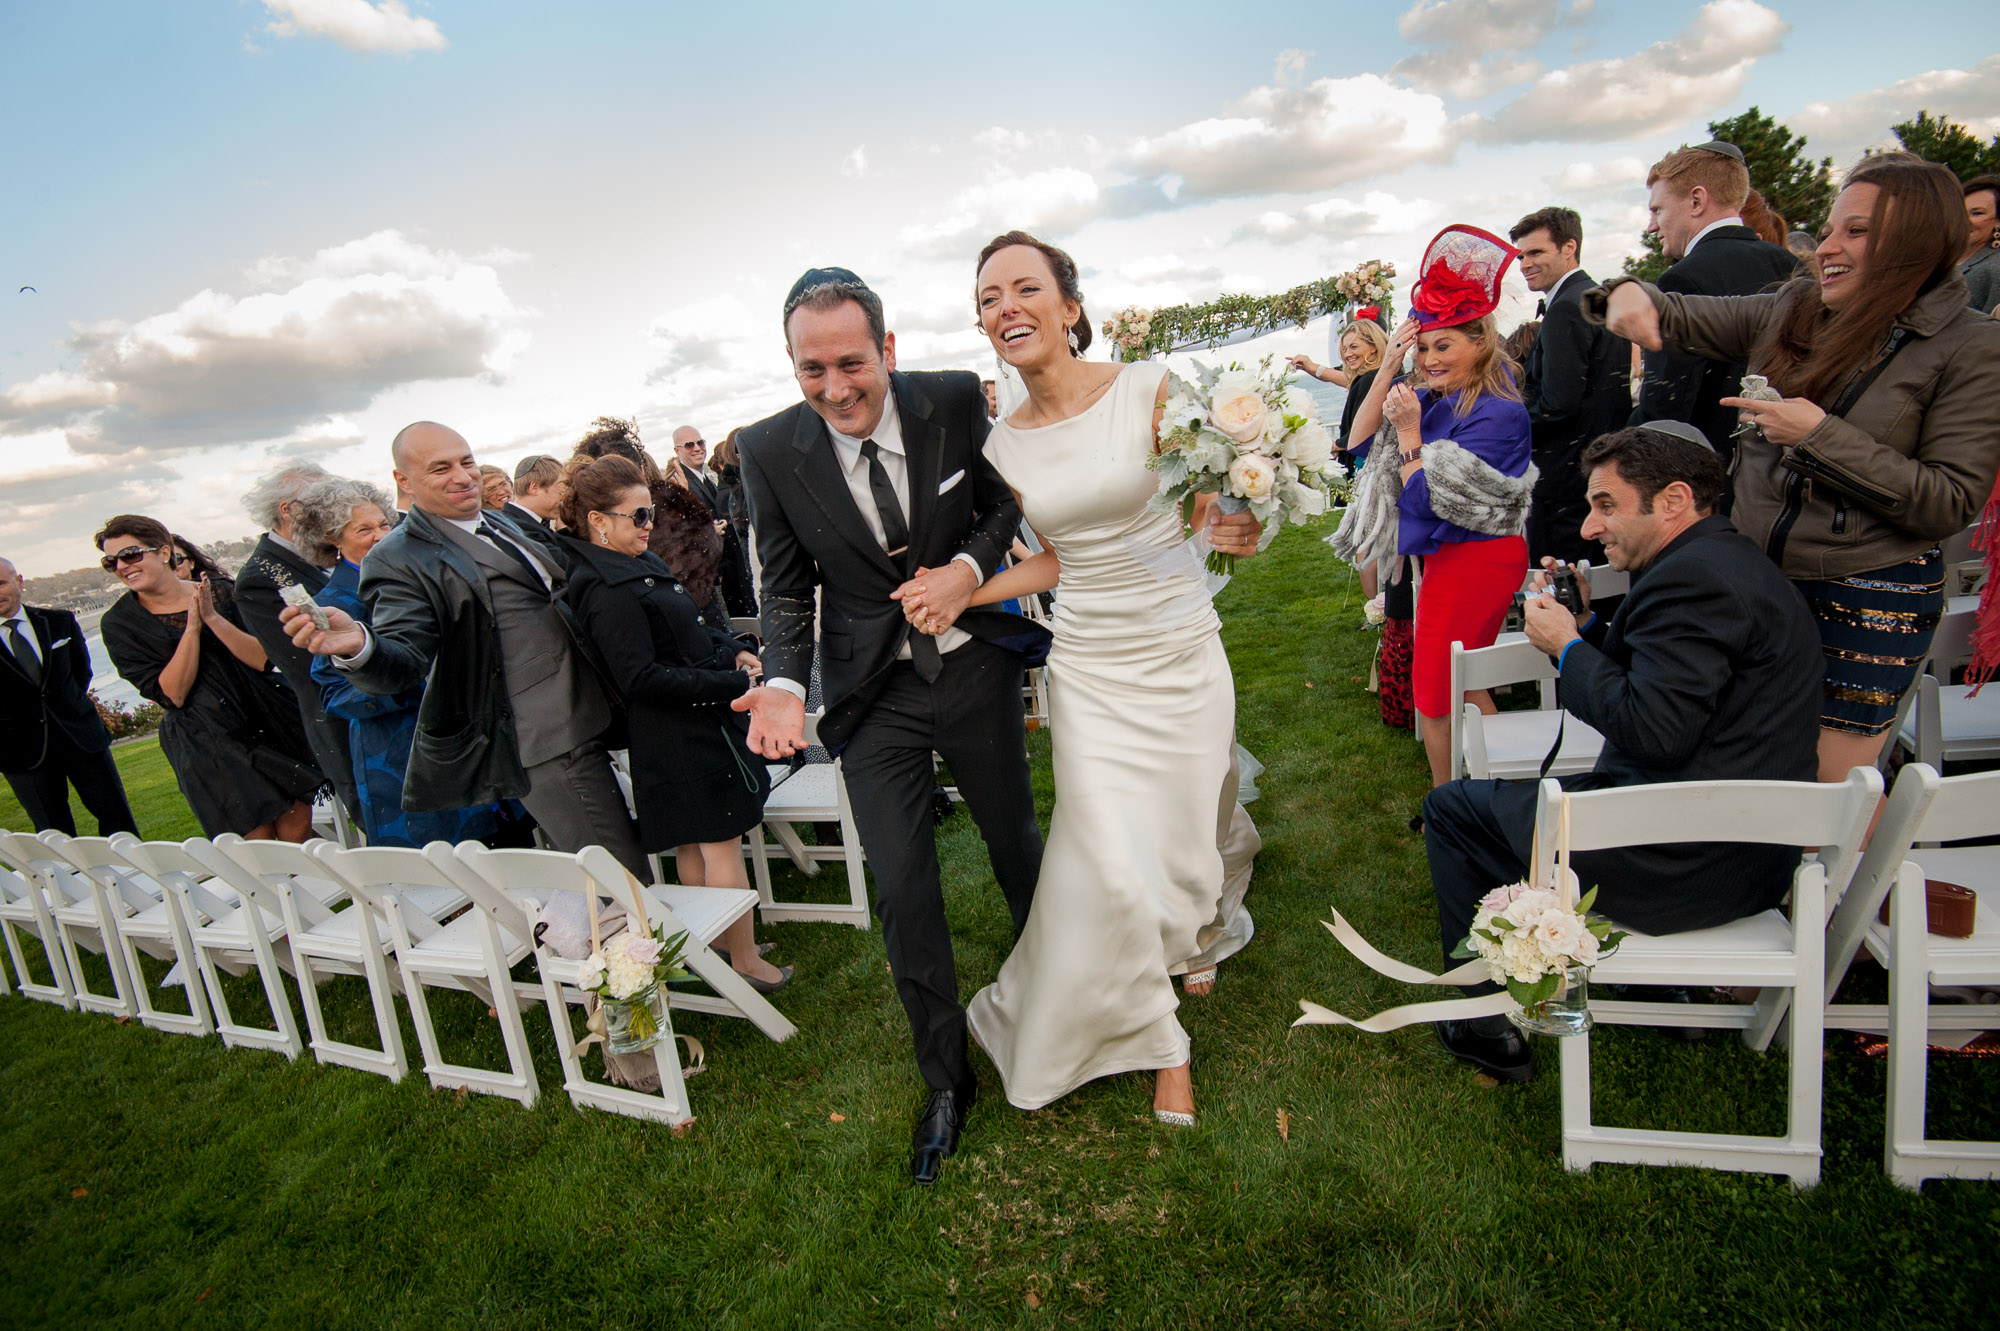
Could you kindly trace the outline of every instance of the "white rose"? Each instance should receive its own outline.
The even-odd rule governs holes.
[[[1531,889],[1523,893],[1507,906],[1503,913],[1508,922],[1518,928],[1529,928],[1538,923],[1542,914],[1560,904],[1555,893],[1544,889]]]
[[[1210,406],[1209,419],[1215,429],[1239,444],[1253,444],[1261,438],[1266,428],[1267,408],[1254,386],[1225,388],[1219,382]]]
[[[1230,481],[1240,497],[1259,503],[1270,496],[1277,472],[1276,462],[1272,459],[1257,453],[1246,453],[1239,456],[1231,463],[1228,473]]]
[[[602,985],[606,972],[606,965],[603,956],[598,953],[592,953],[579,964],[578,985],[583,990],[593,990]]]
[[[1586,929],[1582,934],[1576,949],[1573,954],[1577,961],[1587,966],[1595,964],[1599,958],[1601,947],[1600,940]]]
[[[1304,471],[1324,471],[1332,456],[1332,438],[1330,432],[1322,425],[1316,422],[1309,423],[1292,432],[1280,445],[1281,455]]]
[[[1579,945],[1579,939],[1586,933],[1581,923],[1572,912],[1558,910],[1546,912],[1534,928],[1533,933],[1543,950],[1553,956],[1575,956]]]

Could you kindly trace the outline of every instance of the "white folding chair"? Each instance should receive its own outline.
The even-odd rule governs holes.
[[[258,899],[263,893],[253,893],[223,878],[192,851],[195,846],[210,848],[203,837],[183,843],[142,841],[126,832],[111,837],[112,845],[127,862],[163,886],[177,904],[186,926],[193,959],[206,987],[216,1030],[227,1046],[274,1050],[293,1060],[303,1049],[272,944],[286,936],[286,923],[281,914]],[[249,967],[257,970],[273,1020],[272,1030],[243,1024],[234,1018],[217,966],[239,974]]]
[[[1544,781],[1538,797],[1536,881],[1550,881],[1564,801],[1568,803],[1570,848],[1578,852],[1648,844],[1735,842],[1821,848],[1816,861],[1802,863],[1794,877],[1790,917],[1775,909],[1713,928],[1660,937],[1635,933],[1592,970],[1593,983],[1687,986],[1762,986],[1763,994],[1755,1005],[1590,1001],[1597,1023],[1740,1028],[1749,1044],[1770,1020],[1770,1009],[1802,989],[1809,997],[1791,1013],[1786,1133],[1779,1137],[1613,1128],[1592,1122],[1589,1034],[1560,1041],[1564,1166],[1582,1171],[1599,1162],[1681,1165],[1789,1175],[1795,1186],[1810,1186],[1819,1179],[1822,1084],[1822,1001],[1828,896],[1846,890],[1883,787],[1874,768],[1856,768],[1844,783],[1725,781],[1649,785],[1565,794],[1556,781]]]
[[[1954,597],[1973,590],[1984,570],[1983,554],[1975,549],[1973,544],[1979,530],[1979,523],[1973,525],[1941,542],[1940,549],[1945,575],[1945,589],[1948,597]]]
[[[501,931],[534,937],[534,917],[555,892],[595,893],[599,900],[621,904],[630,913],[629,875],[603,848],[593,848],[618,873],[606,882],[584,867],[584,856],[537,850],[492,850],[468,841],[455,850],[465,889],[478,909],[491,915]],[[575,1108],[592,1107],[628,1116],[651,1119],[677,1126],[692,1119],[669,1011],[660,1042],[651,1051],[660,1080],[660,1090],[653,1094],[588,1079],[568,1007],[585,1005],[586,996],[577,983],[582,958],[564,958],[537,941],[533,949],[545,1003],[564,1073],[564,1089]],[[645,893],[650,924],[665,923],[669,938],[681,928],[668,910],[656,909],[653,894]],[[689,934],[688,949],[705,951]],[[591,854],[600,871],[610,872]]]
[[[389,925],[405,995],[423,1054],[425,1074],[433,1086],[506,1096],[532,1108],[540,1094],[520,1014],[521,1000],[509,972],[531,950],[529,937],[501,929],[488,911],[466,910],[440,926],[426,909],[439,890],[463,896],[463,870],[452,858],[450,844],[438,840],[425,848],[316,846],[314,855]],[[505,1072],[447,1062],[441,1051],[425,988],[466,989],[488,1002],[499,1022],[509,1065]]]
[[[861,843],[848,798],[841,761],[837,757],[833,762],[808,764],[795,771],[779,764],[770,768],[775,785],[766,802],[762,823],[750,832],[751,867],[762,918],[767,922],[798,920],[847,923],[864,930],[871,927]],[[815,876],[822,861],[841,861],[845,864],[850,899],[841,904],[775,900],[772,888],[768,847],[763,834],[768,830],[802,873]],[[806,845],[791,825],[832,822],[840,827],[840,845]],[[804,724],[806,745],[817,745],[821,713],[809,713]]]
[[[1926,1063],[1932,1036],[2000,1029],[2000,1004],[1931,1002],[1931,984],[2000,988],[2000,845],[1938,846],[1933,843],[2000,836],[2000,771],[1942,778],[1925,763],[1903,767],[1849,892],[1836,911],[1828,934],[1827,989],[1829,1000],[1853,957],[1863,946],[1890,970],[1888,1005],[1828,1004],[1828,1025],[1889,1034],[1889,1068],[1885,1168],[1894,1182],[1914,1189],[1931,1177],[2000,1179],[2000,1143],[1927,1139],[1926,1135]],[[1962,940],[1928,933],[1925,879],[1930,877],[1970,888],[1977,896],[1973,935]],[[1890,924],[1878,918],[1884,896],[1890,899]]]
[[[1027,727],[1030,731],[1046,728],[1050,722],[1046,665],[1027,668],[1024,673],[1024,699]],[[1024,617],[1039,622],[1045,622],[1048,616],[1038,596],[1030,595],[1020,598],[1019,604]]]
[[[177,901],[164,887],[130,864],[105,837],[69,837],[49,830],[37,836],[62,862],[49,868],[49,881],[65,900],[53,913],[81,1008],[137,1018],[152,1029],[203,1036],[213,1033],[212,1016],[194,958],[188,926]],[[177,965],[190,1010],[184,1015],[157,1007],[138,958],[141,952]],[[84,985],[78,949],[101,947],[112,972],[116,998],[90,994]]]
[[[1976,626],[1976,610],[1949,610],[1941,615],[1931,646],[1928,665],[1914,685],[1915,701],[1899,728],[1897,742],[1912,753],[1916,761],[1940,769],[1947,763],[2000,760],[2000,687],[1990,687],[1971,697],[1968,686],[1948,683],[1950,668],[1971,658],[1971,638]]]
[[[47,855],[47,849],[31,837],[0,831],[0,931],[12,962],[18,987],[24,996],[74,1010],[77,1004],[53,916],[50,889],[34,861]],[[19,942],[19,931],[27,931],[39,944],[52,978],[46,985],[35,979]],[[0,968],[0,995],[11,991]],[[17,842],[33,848],[24,852],[17,848]]]
[[[1450,663],[1451,730],[1450,743],[1454,778],[1534,779],[1561,729],[1562,746],[1548,774],[1558,776],[1590,771],[1603,747],[1603,736],[1589,725],[1556,709],[1553,689],[1544,685],[1542,709],[1486,715],[1466,699],[1467,693],[1517,683],[1555,680],[1557,671],[1547,656],[1524,639],[1479,649],[1466,649],[1461,642],[1452,643]]]
[[[379,1073],[398,1083],[408,1068],[393,998],[395,983],[386,960],[391,949],[388,930],[365,900],[355,896],[344,910],[331,907],[354,894],[314,853],[321,840],[302,845],[276,840],[249,841],[228,833],[207,844],[190,843],[189,852],[240,891],[256,893],[280,913],[305,1014],[307,1044],[318,1061]],[[337,1041],[328,1035],[317,987],[330,975],[361,976],[368,984],[380,1042],[379,1050]],[[464,905],[462,895],[452,890],[417,889],[447,905]]]

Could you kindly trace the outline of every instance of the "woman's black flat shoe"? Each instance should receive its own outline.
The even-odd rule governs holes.
[[[775,980],[764,980],[738,972],[739,977],[760,994],[767,996],[774,995],[787,987],[794,976],[794,967],[788,966],[781,969],[779,977]]]

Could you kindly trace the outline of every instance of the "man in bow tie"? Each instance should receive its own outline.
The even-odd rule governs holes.
[[[138,833],[111,751],[110,740],[88,690],[92,672],[81,628],[72,612],[23,605],[24,582],[10,561],[0,557],[0,675],[0,770],[37,831],[52,829],[77,834],[68,794],[72,784],[105,837],[119,831]]]
[[[1604,548],[1580,535],[1587,508],[1580,458],[1583,448],[1598,436],[1621,427],[1630,415],[1630,343],[1583,319],[1580,300],[1595,281],[1580,267],[1581,221],[1575,210],[1549,206],[1522,217],[1508,233],[1521,251],[1520,269],[1530,288],[1543,296],[1536,310],[1542,324],[1523,366],[1522,394],[1531,419],[1533,461],[1539,470],[1526,530],[1532,566],[1551,556],[1570,564],[1584,559],[1604,563]]]
[[[977,1094],[940,886],[933,823],[933,753],[942,754],[980,830],[1017,934],[1025,925],[1043,850],[1029,782],[1022,700],[1023,650],[1047,644],[1045,629],[993,607],[966,608],[972,591],[999,566],[1021,517],[1011,493],[981,451],[989,429],[986,403],[976,375],[962,372],[899,373],[880,298],[849,270],[826,267],[802,275],[783,308],[786,345],[805,400],[742,431],[739,459],[762,564],[766,683],[732,704],[752,715],[751,745],[778,760],[803,750],[805,686],[817,654],[826,702],[819,741],[840,753],[864,852],[874,874],[885,947],[930,1095],[916,1127],[911,1170],[916,1183],[933,1183]],[[920,576],[929,583],[927,604],[941,612],[937,636],[914,632],[896,597]]]
[[[416,810],[460,809],[519,798],[557,849],[569,852],[601,844],[644,882],[650,873],[602,738],[614,720],[610,701],[559,600],[568,575],[554,538],[526,530],[502,514],[482,511],[480,469],[465,438],[447,426],[420,421],[400,431],[391,446],[397,481],[413,495],[409,517],[369,552],[358,589],[373,608],[373,627],[362,627],[337,608],[326,609],[331,628],[322,632],[297,608],[283,611],[285,630],[300,647],[333,660],[363,692],[393,695],[427,680],[404,784],[404,808]]]

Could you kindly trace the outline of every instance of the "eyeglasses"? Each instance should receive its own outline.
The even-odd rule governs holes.
[[[607,515],[627,518],[638,528],[649,528],[654,525],[655,511],[654,506],[639,506],[629,513],[607,510],[603,511]]]
[[[108,572],[114,572],[120,567],[129,563],[135,564],[141,562],[146,554],[156,553],[164,547],[144,547],[134,546],[100,559],[101,567]]]

